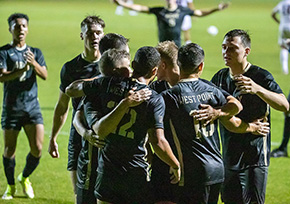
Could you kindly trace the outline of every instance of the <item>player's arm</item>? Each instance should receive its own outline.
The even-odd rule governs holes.
[[[83,86],[84,80],[82,79],[78,80],[77,80],[73,82],[66,88],[65,93],[67,96],[72,97],[81,97],[85,95],[84,91],[83,90]]]
[[[61,128],[65,122],[66,121],[69,109],[69,102],[70,98],[64,93],[61,90],[60,92],[58,101],[54,110],[53,123],[52,130],[50,138],[49,146],[48,151],[50,155],[54,158],[58,158],[59,157],[58,146],[56,140],[57,140],[57,136]]]
[[[35,56],[33,52],[29,49],[28,50],[25,54],[25,57],[27,61],[27,64],[34,67],[34,70],[37,76],[39,76],[41,79],[46,80],[48,75],[47,70],[45,66],[41,66],[35,59]]]
[[[24,72],[29,70],[29,68],[30,68],[28,64],[26,64],[24,68],[20,69],[15,69],[12,71],[7,71],[7,69],[1,68],[0,69],[0,82],[5,82],[13,80],[21,76]]]
[[[277,18],[277,15],[278,11],[274,11],[274,9],[271,14],[271,16],[274,20],[275,21],[279,24],[280,24],[280,20]]]
[[[123,117],[130,107],[133,107],[138,105],[150,98],[151,92],[148,88],[146,88],[138,91],[130,90],[127,97],[122,100],[121,101],[112,111],[95,122],[92,126],[93,131],[98,135],[101,140],[104,140],[106,137],[108,135],[115,130]]]
[[[218,6],[218,7],[208,10],[197,10],[199,9],[194,10],[194,16],[201,17],[209,15],[215,12],[224,10],[225,9],[229,6],[229,3],[220,3]]]
[[[189,8],[192,10],[196,9],[195,8],[193,2],[191,1],[192,2],[187,2],[188,9]]]
[[[149,13],[149,7],[147,6],[136,4],[129,4],[126,2],[122,0],[113,0],[116,4],[121,6],[127,9],[133,10],[138,12]]]
[[[180,166],[179,162],[173,153],[170,146],[168,142],[164,136],[164,130],[160,128],[156,129],[154,128],[152,128],[148,130],[149,140],[154,150],[154,151],[160,159],[171,167],[171,171],[173,171],[175,177],[176,178],[172,180],[171,183],[177,183],[180,179],[180,175],[181,171],[180,170]]]
[[[266,137],[270,131],[269,123],[267,122],[263,122],[262,119],[254,121],[250,123],[247,123],[241,120],[240,118],[234,116],[232,117],[222,117],[221,116],[220,121],[226,129],[232,132],[237,133],[251,133],[256,135],[260,135]]]
[[[234,80],[237,80],[236,84],[237,88],[241,91],[241,94],[255,94],[260,97],[263,101],[270,105],[273,108],[280,111],[285,112],[289,110],[289,104],[284,94],[275,93],[275,92],[268,90],[254,82],[251,78],[242,75],[234,76]]]

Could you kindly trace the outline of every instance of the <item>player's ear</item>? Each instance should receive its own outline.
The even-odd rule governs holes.
[[[247,57],[250,53],[251,49],[248,47],[246,47],[245,50],[245,57]]]
[[[204,62],[201,62],[199,66],[198,67],[199,72],[201,72],[203,70],[204,66]]]
[[[158,67],[154,67],[152,70],[152,76],[156,76],[157,75]]]

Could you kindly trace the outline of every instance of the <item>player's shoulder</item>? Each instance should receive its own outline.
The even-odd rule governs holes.
[[[65,71],[70,70],[75,68],[80,61],[81,59],[82,61],[81,54],[78,55],[72,59],[68,61],[63,64],[62,71]]]
[[[0,51],[6,51],[12,48],[12,45],[11,44],[7,44],[5,45],[0,47]]]
[[[250,74],[254,77],[260,77],[264,78],[264,77],[266,78],[271,77],[271,78],[273,77],[271,73],[267,70],[256,65],[251,65],[250,69],[248,70],[249,74]]]

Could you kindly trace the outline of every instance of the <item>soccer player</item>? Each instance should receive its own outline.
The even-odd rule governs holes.
[[[281,48],[280,53],[280,61],[282,68],[282,70],[284,74],[288,74],[288,52],[290,48],[290,0],[282,0],[272,11],[271,17],[279,24],[279,31],[278,44],[279,44]],[[280,19],[276,18],[278,13],[280,15]]]
[[[117,6],[115,12],[116,15],[124,15],[123,7],[121,6]],[[129,11],[129,15],[134,16],[138,15],[139,14],[135,11]],[[125,2],[129,4],[133,4],[134,3],[133,0],[125,0]]]
[[[271,157],[288,157],[287,146],[289,141],[290,135],[290,111],[286,112],[284,114],[285,119],[284,120],[284,124],[283,137],[282,142],[278,148],[273,150],[271,153]],[[290,104],[290,92],[287,99]]]
[[[91,98],[92,105],[99,104],[103,104],[100,108],[96,107],[92,110],[98,110],[97,121],[93,122],[92,126],[96,134],[102,139],[106,139],[106,145],[100,152],[96,190],[96,195],[98,199],[98,203],[146,203],[146,199],[144,196],[147,190],[148,164],[145,159],[146,152],[145,147],[147,130],[150,136],[150,141],[159,156],[172,167],[171,169],[178,178],[172,182],[177,182],[179,179],[179,163],[174,156],[163,134],[163,124],[164,104],[162,98],[154,92],[149,100],[138,106],[130,107],[126,101],[122,100],[125,94],[135,86],[138,90],[145,87],[154,78],[160,58],[160,56],[156,49],[151,47],[143,47],[138,50],[132,63],[134,70],[132,78],[102,78],[89,82],[84,82],[83,86],[79,87],[81,91]],[[79,90],[75,93],[78,95]],[[70,94],[75,95],[71,91]],[[116,106],[120,101],[120,105]]]
[[[212,79],[212,82],[237,98],[243,104],[243,109],[237,116],[248,123],[263,118],[270,123],[270,107],[285,112],[289,109],[289,104],[287,100],[279,86],[275,81],[272,75],[268,71],[248,62],[247,57],[250,53],[251,49],[251,38],[245,30],[235,29],[228,32],[224,37],[222,45],[222,52],[225,65],[229,67],[222,69],[216,73]],[[232,203],[256,203],[260,204],[265,203],[265,194],[270,154],[270,148],[271,144],[270,137],[270,133],[265,137],[258,137],[250,133],[242,134],[232,133],[221,126],[221,132],[223,148],[223,157],[225,168],[225,179],[223,187],[222,196],[223,201],[227,204]]]
[[[191,39],[190,30],[192,26],[191,17],[188,15],[186,15],[182,23],[181,29],[183,33],[184,39],[184,43],[186,44],[191,43]],[[192,10],[194,10],[194,7],[193,0],[176,0],[177,4],[180,6],[187,7],[191,9]]]
[[[121,0],[114,0],[115,3],[124,7],[125,8],[133,10],[144,13],[153,14],[157,17],[159,43],[167,40],[174,41],[178,47],[181,45],[181,38],[180,40],[182,20],[183,21],[185,15],[195,16],[199,17],[206,16],[215,12],[220,11],[228,7],[229,4],[225,3],[218,4],[218,7],[207,11],[197,10],[193,10],[186,8],[177,5],[176,0],[166,0],[166,7],[153,7],[151,8],[147,6],[134,4],[129,4]]]
[[[59,98],[54,111],[52,132],[51,133],[48,151],[53,158],[59,158],[58,146],[56,140],[59,132],[66,120],[69,109],[69,102],[70,98],[65,94],[65,90],[68,85],[77,79],[88,78],[95,76],[100,74],[98,66],[98,61],[101,55],[99,49],[99,42],[104,34],[103,30],[105,26],[104,21],[100,17],[96,16],[87,16],[81,23],[81,31],[80,36],[84,43],[84,51],[73,59],[65,63],[62,68],[60,76],[61,80]],[[81,137],[76,131],[73,125],[71,126],[70,135],[68,149],[68,163],[67,168],[70,172],[74,192],[76,195],[76,178],[77,162],[80,150],[82,146],[81,141]],[[73,117],[81,99],[79,98],[72,99],[73,111]]]
[[[4,145],[3,162],[5,175],[8,183],[7,188],[1,199],[8,200],[13,199],[16,190],[14,177],[15,165],[15,153],[18,136],[22,126],[29,141],[30,151],[26,158],[26,164],[22,172],[17,178],[21,184],[25,195],[29,198],[34,198],[34,193],[29,177],[38,166],[42,151],[42,147],[44,135],[44,131],[43,120],[38,100],[38,95],[36,77],[46,80],[47,74],[46,64],[42,53],[39,49],[26,45],[26,37],[28,33],[28,28],[29,18],[26,14],[18,13],[14,13],[8,17],[9,30],[12,36],[12,42],[0,48],[0,82],[4,83],[3,109],[2,114],[1,123],[3,131],[4,141]]]

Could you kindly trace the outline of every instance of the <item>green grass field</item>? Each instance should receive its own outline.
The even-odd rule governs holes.
[[[109,0],[22,0],[0,0],[0,46],[9,43],[12,39],[8,30],[7,17],[14,12],[22,12],[28,14],[30,18],[30,28],[27,43],[32,46],[41,48],[44,54],[49,71],[49,77],[47,81],[38,80],[39,97],[45,124],[45,140],[43,148],[43,154],[40,165],[31,177],[36,197],[32,201],[24,198],[19,184],[17,184],[18,191],[17,196],[13,201],[4,201],[0,199],[0,203],[49,203],[58,204],[63,203],[68,204],[74,201],[69,175],[66,170],[68,137],[71,117],[69,117],[58,138],[59,150],[62,157],[53,160],[47,152],[49,137],[52,125],[53,110],[58,98],[59,90],[59,73],[63,64],[77,55],[83,50],[83,44],[79,36],[80,31],[79,24],[87,14],[99,14],[106,22],[105,33],[114,32],[122,34],[130,39],[130,46],[132,57],[138,48],[145,45],[155,46],[157,42],[157,29],[155,16],[143,14],[132,17],[126,11],[124,16],[118,16],[114,15],[115,7]],[[206,52],[205,67],[203,78],[210,79],[216,71],[224,66],[221,54],[221,44],[223,36],[228,30],[235,28],[242,28],[250,31],[252,39],[252,51],[249,57],[249,61],[269,70],[274,76],[287,96],[290,89],[289,77],[282,74],[279,62],[279,49],[277,42],[278,25],[270,18],[271,9],[280,1],[276,0],[232,0],[230,8],[222,12],[203,18],[194,18],[191,33],[193,42],[200,44]],[[271,159],[266,197],[266,204],[290,204],[290,158],[285,158]],[[284,121],[282,113],[272,110],[272,148],[277,147],[281,142]],[[25,135],[22,131],[19,136],[16,154],[16,176],[21,172],[29,149]],[[220,2],[216,0],[195,0],[196,8],[210,8],[215,6]],[[4,174],[3,166],[1,160],[0,169],[0,195],[2,196],[6,188],[6,180]],[[163,5],[164,0],[135,0],[135,2],[152,6]],[[215,37],[209,35],[206,30],[211,25],[218,26],[219,32]],[[3,153],[3,138],[0,138],[0,152]],[[1,102],[3,90],[1,86],[0,97]]]

